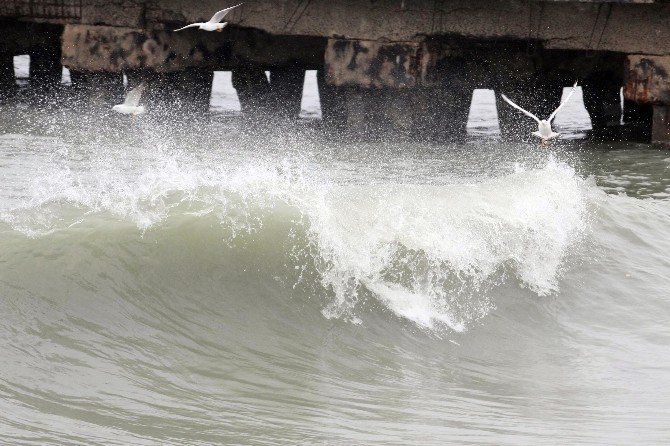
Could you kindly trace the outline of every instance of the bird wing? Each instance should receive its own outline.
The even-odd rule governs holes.
[[[540,122],[540,119],[536,116],[530,112],[522,108],[513,102],[507,97],[503,94],[501,94],[503,100],[507,102],[508,104],[517,109],[529,117],[533,118],[535,121]]]
[[[217,12],[214,15],[209,21],[208,23],[210,23],[214,24],[218,23],[233,9],[238,7],[242,5],[242,3],[239,4]]]
[[[145,86],[146,84],[142,83],[136,87],[128,92],[126,96],[124,101],[124,105],[135,107],[139,105]]]
[[[567,97],[557,108],[550,116],[548,119],[549,123],[550,122],[554,119],[556,115],[561,109],[570,99],[574,92],[577,86],[577,81],[576,81]]]
[[[188,28],[198,27],[201,25],[198,23],[193,23],[178,29],[176,29],[172,32],[176,32],[181,31]]]

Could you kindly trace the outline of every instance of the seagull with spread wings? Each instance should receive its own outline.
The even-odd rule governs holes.
[[[139,105],[145,86],[144,82],[140,84],[140,85],[133,89],[128,92],[126,96],[123,104],[115,105],[112,109],[116,112],[123,114],[136,115],[143,114],[145,111],[145,107],[140,105]]]
[[[174,30],[176,32],[181,31],[188,28],[192,28],[196,27],[202,30],[207,31],[213,31],[222,32],[223,28],[229,23],[226,22],[220,23],[223,18],[233,9],[238,7],[242,5],[242,2],[240,4],[227,8],[217,12],[208,22],[200,23],[196,23],[190,24],[184,27]]]
[[[510,105],[523,113],[527,116],[535,120],[538,124],[538,131],[531,133],[535,136],[538,137],[542,140],[542,144],[545,145],[550,140],[560,135],[552,130],[551,123],[557,114],[570,99],[574,92],[577,85],[576,81],[567,97],[549,117],[548,119],[544,120],[540,119],[532,113],[520,107],[503,94],[501,94],[502,98]]]

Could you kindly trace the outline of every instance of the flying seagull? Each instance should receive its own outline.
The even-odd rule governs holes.
[[[240,4],[224,9],[216,13],[208,22],[202,23],[196,23],[190,24],[184,27],[174,30],[176,32],[184,30],[184,29],[196,27],[202,30],[207,31],[213,31],[222,32],[223,28],[228,24],[227,22],[219,23],[231,10],[238,7],[242,5],[242,2]]]
[[[569,100],[573,94],[577,86],[577,82],[575,82],[568,96],[549,117],[548,119],[544,120],[540,119],[532,113],[520,107],[503,94],[501,94],[502,97],[508,104],[517,109],[526,115],[534,119],[538,124],[538,131],[531,133],[535,136],[541,138],[543,146],[549,140],[559,136],[559,133],[553,132],[551,125],[552,120],[554,119],[556,115]]]
[[[142,83],[140,85],[133,89],[128,92],[126,96],[123,104],[113,106],[113,110],[122,114],[137,115],[145,113],[145,107],[140,105],[139,105],[145,85],[146,84]]]

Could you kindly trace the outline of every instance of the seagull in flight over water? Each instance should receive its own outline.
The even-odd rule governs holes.
[[[145,113],[145,107],[140,105],[139,105],[145,86],[144,82],[140,84],[140,85],[133,89],[128,92],[126,96],[123,104],[115,105],[112,109],[117,112],[122,114],[137,115]]]
[[[223,28],[228,24],[227,22],[219,23],[231,10],[238,7],[242,5],[242,2],[240,4],[224,9],[215,13],[213,17],[207,22],[203,23],[196,23],[190,24],[184,27],[174,30],[174,32],[182,31],[184,29],[196,27],[202,30],[207,31],[213,31],[222,32]]]
[[[542,145],[546,145],[549,140],[559,136],[559,133],[557,133],[552,130],[551,123],[555,116],[570,99],[574,92],[577,85],[576,81],[570,92],[565,100],[551,114],[548,119],[544,120],[540,119],[532,113],[520,107],[503,94],[501,94],[502,97],[508,104],[517,109],[526,115],[534,119],[538,124],[538,131],[531,133],[535,136],[541,138]]]

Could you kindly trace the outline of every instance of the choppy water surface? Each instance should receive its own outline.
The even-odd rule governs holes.
[[[497,141],[492,98],[480,92],[469,122],[473,138],[465,144],[339,143],[323,138],[308,124],[262,132],[246,128],[235,112],[230,92],[218,89],[213,96],[214,115],[201,119],[144,117],[134,121],[118,116],[8,105],[0,109],[0,439],[3,444],[570,444],[666,444],[670,438],[670,297],[670,153],[631,143],[593,144],[574,139],[588,129],[588,118],[578,102],[558,119],[568,137],[545,152],[532,145]],[[305,117],[319,116],[313,101],[307,100]]]

